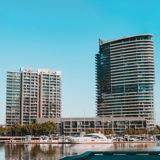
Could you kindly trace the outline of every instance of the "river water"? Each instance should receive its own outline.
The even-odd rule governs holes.
[[[1,144],[0,147],[0,160],[57,160],[65,156],[75,155],[80,154],[86,151],[105,151],[124,150],[145,150],[160,151],[160,143],[155,144],[151,143],[124,143],[121,143],[117,144],[78,144],[74,145],[68,144],[64,145],[52,144],[37,144],[15,145],[16,144],[8,145],[7,144],[5,145]]]

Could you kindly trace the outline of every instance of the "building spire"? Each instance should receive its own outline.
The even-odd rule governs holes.
[[[103,45],[104,44],[103,40],[99,38],[99,45]]]

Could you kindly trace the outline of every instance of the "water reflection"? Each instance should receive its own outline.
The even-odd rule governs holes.
[[[50,159],[52,160],[59,159],[58,152],[56,154],[56,148],[55,148],[50,145],[35,145],[28,144],[24,145],[7,145],[3,146],[5,147],[5,158],[6,160],[15,159],[19,159],[30,160],[34,159],[37,160]]]
[[[85,144],[69,145],[71,144],[66,145],[50,144],[41,144],[37,145],[33,144],[19,145],[5,145],[0,147],[0,151],[6,152],[5,153],[5,159],[8,160],[16,159],[31,160],[57,160],[65,156],[75,155],[80,154],[86,151],[102,151],[121,150],[155,150],[160,151],[160,144],[156,144],[148,143],[150,144],[144,143],[120,143],[118,144]]]

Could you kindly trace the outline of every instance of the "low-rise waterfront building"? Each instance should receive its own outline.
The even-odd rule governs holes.
[[[49,118],[51,119],[45,118],[38,118],[36,122],[39,123],[43,123],[49,121],[56,123],[59,127],[59,130],[60,134],[65,135],[78,135],[82,133],[83,132],[93,131],[94,132],[99,132],[97,131],[105,132],[105,130],[109,130],[113,132],[111,133],[119,134],[123,133],[125,129],[130,128],[138,129],[142,129],[146,128],[146,121],[145,119],[141,117],[137,118],[133,117],[132,118],[122,117],[115,117],[111,118],[103,117],[83,117],[81,118]]]

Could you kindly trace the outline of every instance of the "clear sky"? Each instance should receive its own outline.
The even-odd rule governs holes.
[[[150,33],[154,35],[155,61],[155,83],[155,110],[157,123],[160,123],[160,106],[160,82],[159,77],[160,65],[159,61],[160,57],[160,14],[159,12],[160,0],[77,0],[28,0],[24,1],[20,0],[0,1],[0,109],[0,123],[5,123],[5,103],[6,81],[6,72],[10,70],[18,71],[20,67],[31,67],[34,71],[40,68],[45,68],[61,70],[62,72],[62,103],[63,101],[62,115],[66,117],[73,116],[95,116],[96,111],[95,98],[95,55],[98,51],[98,39],[101,38],[107,40],[115,39],[131,35]]]

